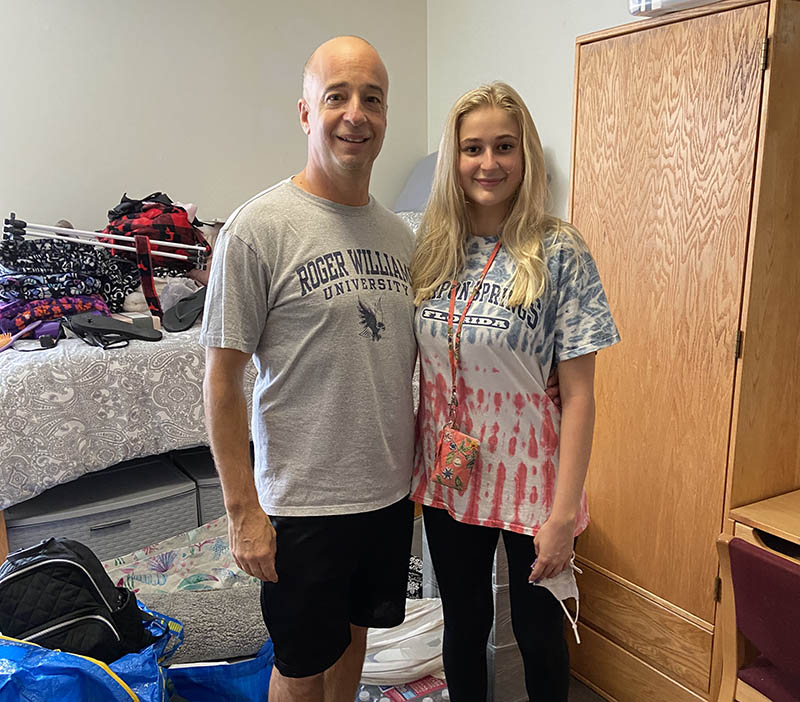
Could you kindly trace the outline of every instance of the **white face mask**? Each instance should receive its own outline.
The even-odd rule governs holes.
[[[536,586],[545,587],[557,599],[570,623],[577,643],[581,643],[578,631],[577,625],[579,613],[579,593],[575,576],[575,572],[582,574],[582,570],[574,564],[575,554],[573,553],[570,563],[563,571],[554,577],[542,579],[535,583],[530,583]],[[574,620],[566,607],[564,601],[571,598],[576,601],[576,612]]]

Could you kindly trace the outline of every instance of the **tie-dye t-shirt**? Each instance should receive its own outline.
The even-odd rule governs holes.
[[[557,477],[561,412],[545,394],[546,381],[559,362],[594,352],[620,341],[594,261],[584,243],[561,234],[555,247],[552,236],[546,240],[549,252],[547,260],[551,283],[544,295],[529,308],[503,306],[502,299],[514,269],[510,256],[502,246],[467,314],[461,333],[461,359],[457,382],[458,406],[456,428],[481,440],[480,453],[464,495],[429,480],[434,461],[436,441],[447,416],[451,381],[447,348],[447,323],[450,283],[443,284],[417,309],[415,323],[421,363],[421,386],[412,499],[423,504],[446,509],[460,522],[501,528],[533,536],[551,513]],[[470,237],[464,271],[460,276],[454,316],[454,328],[469,295],[498,239],[494,237]],[[589,518],[584,494],[576,527],[576,534],[586,528]]]

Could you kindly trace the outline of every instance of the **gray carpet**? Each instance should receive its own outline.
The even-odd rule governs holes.
[[[267,632],[262,618],[260,606],[260,584],[223,589],[200,591],[183,590],[172,593],[160,593],[140,594],[139,599],[154,611],[161,612],[184,623],[184,641],[170,663],[183,663],[231,659],[254,655],[267,639]]]
[[[604,698],[599,695],[579,681],[573,678],[570,687],[569,702],[604,702]]]

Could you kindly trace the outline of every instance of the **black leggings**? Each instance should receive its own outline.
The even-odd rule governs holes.
[[[492,590],[492,566],[499,533],[503,536],[508,560],[509,588],[513,631],[523,658],[526,688],[531,702],[567,702],[569,683],[569,655],[564,633],[564,615],[560,604],[547,589],[529,584],[530,566],[536,556],[532,537],[494,528],[464,524],[453,519],[446,510],[424,506],[423,511],[427,540],[443,604],[444,624],[443,656],[445,672],[452,702],[485,702],[487,695],[487,645],[494,618]]]

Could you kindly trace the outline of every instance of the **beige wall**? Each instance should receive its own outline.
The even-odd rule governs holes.
[[[627,0],[496,0],[492,2],[453,0],[428,0],[428,151],[437,149],[447,111],[458,96],[482,82],[500,79],[508,82],[519,91],[530,109],[542,140],[551,178],[551,211],[560,216],[566,215],[571,144],[575,38],[579,35],[636,20],[629,12]]]
[[[137,0],[127,3],[105,0],[0,0],[0,91],[0,214],[5,217],[11,209],[27,220],[47,224],[66,217],[79,229],[104,227],[107,209],[115,204],[125,190],[133,197],[161,189],[177,200],[196,202],[201,218],[225,217],[244,199],[302,167],[305,159],[305,138],[300,129],[296,110],[302,64],[316,45],[335,34],[356,33],[372,41],[384,57],[391,78],[388,134],[373,175],[372,192],[390,206],[415,162],[426,153],[426,0],[340,0],[334,4],[311,0]]]
[[[280,3],[273,0],[140,0],[130,3],[85,0],[0,0],[0,23],[5,30],[0,50],[0,215],[12,210],[31,221],[49,223],[65,217],[81,228],[102,228],[106,211],[125,191],[136,197],[160,188],[179,200],[197,202],[201,218],[224,217],[245,198],[303,166],[306,145],[295,116],[301,66],[310,51],[323,40],[340,33],[362,34],[380,49],[391,75],[389,131],[373,175],[372,192],[390,206],[414,164],[428,151],[436,149],[447,110],[458,95],[482,81],[501,78],[516,86],[528,103],[541,134],[551,176],[552,212],[563,215],[566,211],[570,148],[574,47],[576,35],[631,21],[625,0],[499,0],[493,3],[458,0],[342,0],[334,5],[311,0]]]

